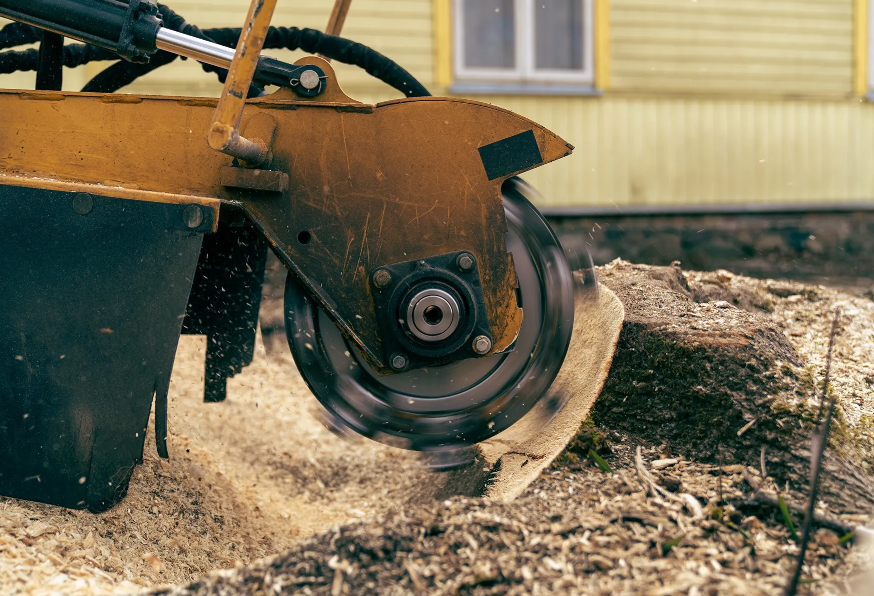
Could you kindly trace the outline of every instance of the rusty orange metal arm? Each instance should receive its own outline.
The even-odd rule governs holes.
[[[341,32],[351,5],[352,0],[336,0],[327,26],[324,32],[330,35],[339,36]]]
[[[208,136],[209,145],[216,150],[234,156],[252,166],[260,165],[267,159],[268,149],[263,143],[254,142],[239,135],[239,127],[247,94],[253,78],[277,1],[278,0],[253,0],[250,6],[246,24],[240,37],[233,60],[230,66],[224,87],[215,112]]]

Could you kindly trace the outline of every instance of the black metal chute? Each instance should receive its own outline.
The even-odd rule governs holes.
[[[202,239],[214,224],[214,210],[202,209],[204,219],[195,230],[186,225],[186,204],[160,203],[6,185],[0,185],[0,338],[0,494],[95,511],[107,510],[124,496],[133,467],[141,461],[152,399],[164,400]]]

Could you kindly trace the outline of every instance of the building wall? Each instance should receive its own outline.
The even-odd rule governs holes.
[[[747,99],[606,96],[601,98],[501,96],[481,98],[533,118],[575,145],[573,155],[523,175],[543,193],[542,207],[637,205],[664,205],[874,201],[874,106],[858,101]]]
[[[868,0],[598,0],[596,6],[599,96],[533,96],[483,95],[475,98],[501,105],[542,123],[577,147],[571,156],[525,175],[544,195],[540,207],[721,204],[874,201],[874,107],[860,96],[868,87],[858,77],[866,68]],[[448,50],[437,56],[437,73],[446,62]],[[449,7],[449,0],[435,0],[435,5]],[[452,36],[446,28],[437,38]]]
[[[853,60],[854,2],[850,0],[612,0],[610,10],[611,90],[618,91],[692,94],[846,97],[852,93]]]

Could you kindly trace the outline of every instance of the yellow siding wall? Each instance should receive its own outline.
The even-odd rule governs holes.
[[[752,94],[797,96],[804,95],[840,97],[849,95],[853,89],[853,0],[611,0],[611,89],[619,91],[748,95]]]
[[[354,0],[342,32],[343,36],[368,45],[396,60],[427,86],[433,82],[432,0]],[[204,73],[196,63],[178,60],[131,85],[126,92],[218,96],[221,87],[214,75]],[[249,0],[167,0],[167,4],[187,20],[202,28],[241,26],[246,16]],[[334,0],[281,0],[278,4],[272,21],[272,25],[306,27],[323,30],[327,23]],[[356,98],[369,101],[401,97],[400,93],[377,81],[358,68],[335,63],[341,85],[348,94]],[[267,50],[269,54],[288,61],[304,54]]]
[[[874,106],[860,102],[755,100],[609,97],[584,99],[504,96],[483,98],[539,121],[577,147],[572,155],[523,175],[545,195],[541,206],[728,204],[753,203],[827,202],[874,199]]]

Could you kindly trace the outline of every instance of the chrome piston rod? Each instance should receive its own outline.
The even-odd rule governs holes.
[[[157,48],[166,51],[225,69],[229,68],[235,54],[235,49],[226,47],[212,42],[181,33],[162,27],[157,32],[155,43]]]

